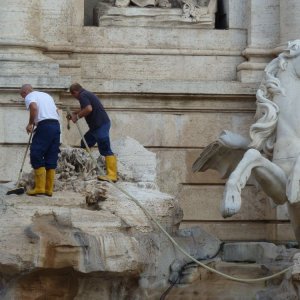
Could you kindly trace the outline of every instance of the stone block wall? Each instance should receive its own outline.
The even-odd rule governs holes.
[[[0,114],[1,118],[0,139],[1,150],[0,160],[1,172],[0,181],[15,180],[28,138],[25,129],[28,115],[18,93],[20,85],[27,82],[53,95],[61,111],[62,121],[62,144],[78,146],[80,137],[74,125],[69,132],[66,128],[65,106],[76,107],[79,103],[68,94],[67,87],[77,81],[100,97],[112,120],[112,140],[127,135],[137,140],[158,156],[158,183],[161,190],[176,196],[180,200],[184,213],[184,221],[182,226],[199,225],[223,240],[267,240],[278,241],[294,239],[284,208],[273,209],[265,196],[257,191],[256,187],[249,184],[243,193],[244,199],[241,213],[225,221],[219,212],[219,205],[225,183],[216,172],[192,174],[191,166],[203,148],[216,139],[221,131],[225,129],[247,135],[255,113],[255,93],[260,80],[261,66],[257,69],[247,62],[252,59],[242,53],[249,48],[250,34],[256,34],[249,26],[260,26],[260,20],[254,19],[255,24],[244,21],[254,9],[259,9],[259,3],[251,1],[252,11],[248,9],[243,0],[226,0],[229,30],[222,30],[180,27],[173,26],[169,28],[151,27],[102,26],[98,27],[84,26],[84,2],[79,0],[59,1],[44,0],[35,6],[39,13],[39,22],[29,25],[34,28],[28,32],[27,46],[20,47],[15,40],[25,32],[16,32],[14,42],[8,41],[9,31],[1,37],[0,41],[9,51],[0,50],[0,62],[3,67],[0,71]],[[271,59],[278,31],[274,32],[274,37],[264,42],[263,37],[259,37],[262,56],[256,51],[255,58],[263,65]],[[278,23],[279,1],[274,1],[273,14]],[[24,10],[23,1],[19,0],[17,4]],[[27,158],[25,171],[31,169]],[[29,12],[25,9],[21,15],[26,17]],[[7,12],[0,8],[0,17]],[[275,19],[269,18],[269,23],[273,24]],[[82,130],[87,126],[81,121]],[[36,37],[36,41],[32,42],[32,36]],[[242,77],[238,70],[243,70]]]

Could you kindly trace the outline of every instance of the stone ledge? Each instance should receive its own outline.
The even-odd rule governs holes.
[[[1,89],[12,88],[18,88],[18,89],[25,83],[30,83],[34,88],[38,88],[61,89],[67,89],[69,86],[71,82],[71,77],[69,76],[54,76],[56,77],[49,76],[32,76],[25,75],[21,76],[1,76],[0,79],[0,83]]]
[[[42,74],[45,76],[56,77],[59,72],[59,66],[58,64],[53,62],[35,61],[31,62],[19,61],[1,61],[1,64],[0,77],[14,77],[17,73],[19,77],[20,76],[26,76],[31,73],[31,76],[39,76]]]
[[[257,83],[251,83],[247,84],[236,81],[178,81],[150,80],[146,81],[132,80],[105,80],[89,78],[83,78],[83,84],[87,89],[91,89],[97,93],[131,93],[176,94],[193,94],[226,95],[255,95],[258,87]]]
[[[92,53],[97,51],[102,53],[108,51],[120,52],[123,48],[128,51],[135,51],[140,53],[145,49],[152,52],[156,49],[158,51],[178,51],[188,53],[195,51],[197,55],[207,55],[218,54],[227,55],[230,53],[241,55],[241,52],[247,47],[247,38],[246,31],[242,29],[221,30],[211,29],[181,28],[175,28],[172,26],[168,28],[163,27],[139,27],[105,26],[97,27],[84,27],[74,34],[74,38],[75,52]],[[222,53],[214,52],[222,50]]]

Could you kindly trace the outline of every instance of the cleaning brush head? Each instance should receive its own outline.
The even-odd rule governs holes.
[[[10,190],[5,194],[8,195],[13,194],[20,195],[24,193],[25,192],[25,188],[23,187],[19,187],[12,190]]]

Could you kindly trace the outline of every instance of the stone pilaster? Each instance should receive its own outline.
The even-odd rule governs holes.
[[[1,122],[0,139],[0,167],[2,171],[0,175],[0,181],[16,180],[17,176],[25,150],[25,146],[28,142],[28,136],[25,129],[28,119],[28,113],[25,109],[24,103],[19,94],[19,90],[22,84],[29,83],[36,89],[41,90],[51,90],[51,95],[57,100],[59,100],[61,91],[65,90],[69,85],[71,81],[69,76],[61,76],[59,64],[51,58],[45,54],[48,46],[47,42],[43,39],[41,22],[42,18],[42,0],[12,0],[6,1],[2,0],[0,7],[0,115]],[[29,160],[27,157],[24,170],[29,171]]]
[[[41,30],[41,1],[37,0],[13,0],[9,1],[2,1],[0,8],[0,26],[1,30],[0,45],[0,61],[1,65],[0,74],[0,86],[3,88],[19,88],[24,82],[32,83],[33,87],[46,88],[60,88],[64,87],[69,83],[67,79],[59,77],[59,66],[50,58],[44,54],[47,47],[46,42],[42,39]]]
[[[281,45],[286,43],[286,42],[291,40],[300,39],[300,1],[298,0],[291,0],[287,1],[283,0],[280,0],[280,43]]]
[[[269,1],[271,0],[249,0],[247,3],[247,17],[248,43],[247,47],[243,52],[243,54],[247,60],[238,66],[238,79],[243,82],[260,82],[263,70],[274,54],[273,53],[273,48],[278,45],[279,37],[279,0]]]
[[[0,43],[1,47],[0,54],[0,60],[20,60],[24,61],[29,60],[43,60],[41,53],[43,48],[45,47],[45,43],[40,38],[40,1],[38,0],[29,1],[23,0],[13,0],[9,1],[2,1],[0,8],[0,26],[1,30]]]
[[[42,0],[40,5],[41,7],[41,35],[48,45],[48,49],[56,49],[67,50],[67,48],[71,48],[72,35],[72,31],[73,27],[80,26],[81,28],[83,25],[83,1],[73,0]],[[77,31],[79,28],[77,27]]]

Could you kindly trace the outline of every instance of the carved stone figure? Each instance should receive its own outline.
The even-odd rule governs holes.
[[[214,0],[206,1],[186,0],[182,0],[183,19],[184,19],[191,22],[200,22],[200,21],[204,22],[205,17],[207,20],[207,22],[211,22],[211,15],[215,14],[217,10],[216,1]]]
[[[94,9],[94,17],[96,25],[101,26],[109,26],[113,25],[124,26],[132,26],[136,27],[137,23],[139,26],[162,27],[186,26],[191,27],[193,22],[194,28],[214,28],[215,24],[215,14],[217,10],[217,0],[116,0],[114,3],[102,1],[100,1]]]
[[[300,39],[288,43],[288,47],[275,59],[270,62],[265,69],[265,74],[256,95],[257,99],[256,123],[250,127],[250,134],[251,140],[226,131],[222,132],[218,140],[206,147],[194,164],[193,171],[204,171],[210,168],[220,171],[224,178],[228,178],[225,188],[221,209],[223,217],[229,217],[237,213],[241,206],[241,190],[246,184],[252,173],[266,194],[273,200],[276,205],[287,203],[290,217],[296,238],[300,243],[300,195],[299,191],[300,173],[300,126],[299,122],[300,104],[299,98],[300,90]]]

